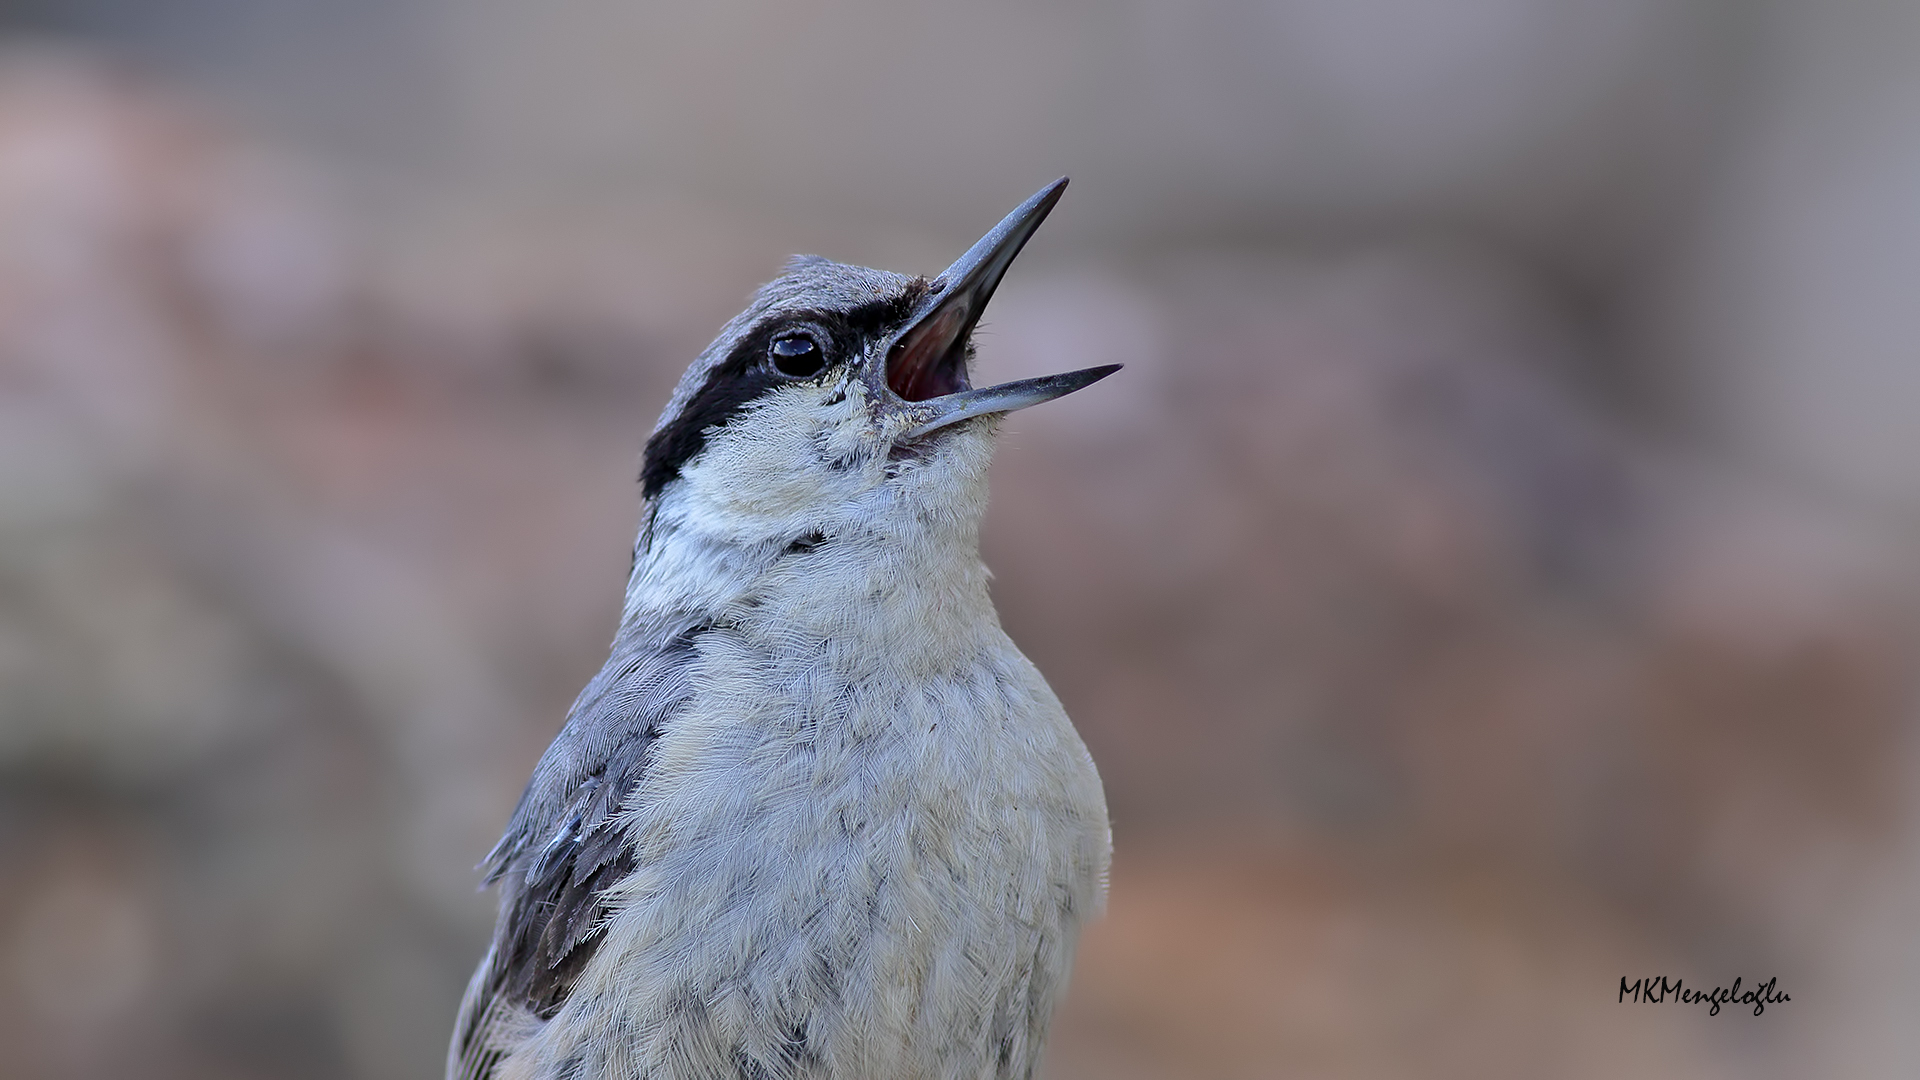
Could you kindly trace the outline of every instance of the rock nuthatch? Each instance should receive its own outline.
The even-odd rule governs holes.
[[[484,867],[501,892],[497,929],[462,1004],[446,1070],[451,1080],[1004,1080],[1032,1075],[1083,924],[1102,906],[1111,836],[1103,793],[1091,758],[1047,683],[1001,629],[977,546],[998,417],[1079,390],[1117,369],[1109,366],[973,389],[968,380],[972,329],[1008,266],[1065,189],[1064,179],[1034,195],[932,281],[803,256],[763,288],[685,373],[646,445],[641,479],[646,506],[612,656],[577,699]]]

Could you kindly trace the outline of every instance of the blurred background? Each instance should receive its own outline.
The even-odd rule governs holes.
[[[1005,624],[1066,700],[1108,781],[1118,846],[1108,918],[1091,931],[1045,1067],[1047,1078],[1898,1077],[1920,1065],[1920,683],[1920,6],[1895,0],[1310,0],[638,3],[631,0],[14,0],[0,11],[0,1074],[37,1079],[436,1077],[456,1001],[493,919],[474,872],[577,689],[605,658],[638,514],[637,453],[681,368],[793,251],[932,274],[1027,194],[1064,172],[1075,184],[999,293],[980,340],[987,380],[1124,361],[1122,376],[1008,424],[985,539]],[[1749,1011],[1618,1003],[1620,978],[1666,975],[1702,987],[1776,977],[1792,1003]]]

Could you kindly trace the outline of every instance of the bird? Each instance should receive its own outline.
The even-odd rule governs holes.
[[[1032,1077],[1082,929],[1104,906],[1112,832],[1095,762],[1046,681],[1001,628],[978,545],[995,434],[1004,415],[1072,393],[1119,370],[1116,364],[973,389],[968,378],[976,323],[1013,259],[1062,195],[1064,177],[1031,196],[934,279],[798,256],[763,287],[684,373],[645,446],[640,478],[643,507],[619,626],[605,665],[578,696],[481,870],[499,889],[496,929],[461,1003],[446,1067],[449,1080],[993,1080]]]

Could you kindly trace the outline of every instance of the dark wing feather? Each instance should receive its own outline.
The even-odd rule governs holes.
[[[688,675],[701,625],[683,625],[663,634],[622,636],[609,662],[581,694],[560,734],[543,754],[503,836],[484,863],[488,882],[501,884],[500,914],[490,949],[468,989],[456,1027],[448,1068],[449,1080],[487,1080],[514,1045],[558,1011],[598,945],[598,931],[606,912],[604,892],[635,869],[634,857],[618,815],[644,780],[652,745],[662,726],[691,696]]]

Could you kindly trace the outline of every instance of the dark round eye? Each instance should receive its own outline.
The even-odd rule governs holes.
[[[826,362],[824,353],[813,336],[806,334],[792,333],[775,338],[769,346],[769,357],[774,368],[782,374],[794,377],[806,377],[816,374],[824,368]]]

